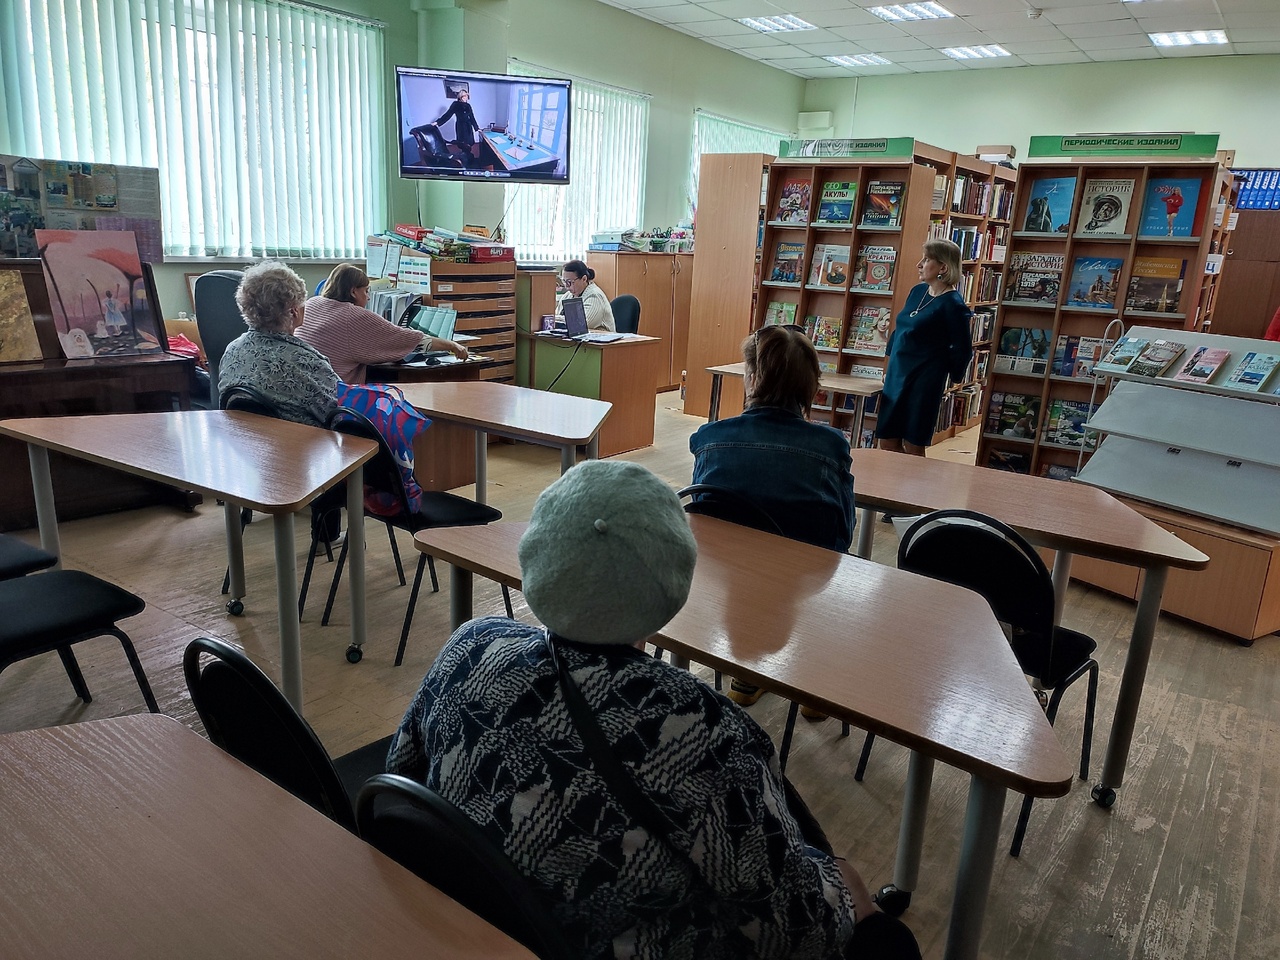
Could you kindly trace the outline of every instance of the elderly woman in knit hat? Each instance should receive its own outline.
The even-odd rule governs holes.
[[[456,805],[494,840],[542,895],[573,947],[583,958],[757,958],[920,957],[909,930],[879,912],[853,867],[818,848],[808,810],[795,810],[811,828],[803,835],[769,738],[745,712],[690,673],[647,655],[636,647],[674,618],[688,598],[697,549],[678,499],[667,485],[638,464],[590,460],[569,471],[540,495],[519,549],[525,597],[544,628],[493,616],[464,624],[445,645],[399,727],[386,769],[426,784]]]

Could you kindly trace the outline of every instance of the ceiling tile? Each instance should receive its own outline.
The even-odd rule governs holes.
[[[1136,16],[1139,28],[1145,33],[1223,29],[1225,25],[1222,17],[1218,15],[1204,15],[1186,16],[1179,13],[1170,15],[1152,16]]]
[[[1079,47],[1071,41],[1064,38],[1056,40],[1024,41],[1002,44],[1010,53],[1016,56],[1025,56],[1030,54],[1070,53],[1079,52]]]
[[[773,40],[770,36],[763,34],[733,20],[721,18],[713,20],[686,25],[699,36],[718,37],[757,37],[768,40]]]
[[[1225,45],[1200,45],[1185,47],[1156,48],[1161,56],[1168,59],[1223,56],[1232,56],[1235,52],[1231,44]]]
[[[1088,55],[1090,60],[1107,62],[1152,59],[1159,59],[1161,56],[1157,48],[1150,46],[1146,49],[1140,48],[1135,49],[1126,48],[1107,50],[1098,50],[1090,51]]]
[[[1280,40],[1272,40],[1259,42],[1244,41],[1231,44],[1238,54],[1280,54]]]
[[[1085,38],[1081,38],[1076,41],[1078,47],[1086,52],[1110,49],[1144,49],[1152,46],[1150,40],[1143,34],[1121,34],[1112,36]]]
[[[1020,53],[1020,58],[1030,65],[1048,65],[1083,62],[1090,62],[1091,57],[1075,49],[1075,52],[1047,53]]]
[[[682,23],[715,21],[725,19],[707,11],[695,4],[684,4],[676,6],[668,6],[649,8],[644,11],[645,16],[658,22],[677,24]]]
[[[1132,32],[1137,29],[1134,21],[1108,21],[1061,24],[1057,25],[1060,32],[1065,36],[1072,39],[1089,37],[1110,36],[1120,31],[1127,32]]]
[[[830,64],[818,57],[785,57],[783,58],[769,58],[762,61],[768,64],[786,70],[821,67]]]
[[[904,31],[883,21],[877,21],[873,23],[854,25],[846,27],[832,27],[832,32],[844,38],[870,46],[875,46],[878,41],[898,39],[909,35]]]
[[[808,11],[801,17],[816,26],[830,28],[834,27],[857,26],[885,25],[884,21],[860,9],[847,7],[842,9],[820,10]]]
[[[805,42],[792,44],[795,48],[819,57],[827,56],[854,55],[870,53],[870,51],[851,41],[838,39],[830,42],[813,43]]]
[[[904,50],[885,55],[895,62],[909,64],[913,66],[918,62],[952,59],[934,48],[920,48],[922,49]]]
[[[1110,4],[1103,6],[1058,7],[1055,0],[1054,6],[1045,9],[1044,17],[1057,24],[1097,22],[1120,20],[1133,21],[1132,15],[1125,4]]]
[[[761,17],[778,16],[786,11],[764,0],[712,0],[701,4],[702,8],[717,15],[734,19],[748,17]]]

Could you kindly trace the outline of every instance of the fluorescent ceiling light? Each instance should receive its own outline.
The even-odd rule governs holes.
[[[1228,42],[1225,32],[1221,30],[1201,30],[1199,31],[1185,31],[1148,34],[1150,41],[1158,47],[1175,47],[1208,44],[1224,44]]]
[[[827,56],[822,59],[837,65],[851,67],[856,66],[870,66],[889,65],[891,61],[878,55],[870,54],[868,55],[838,56]]]
[[[783,15],[778,16],[759,18],[741,18],[736,21],[761,32],[767,33],[801,31],[818,29],[813,25],[793,15]]]
[[[914,2],[910,3],[868,8],[868,12],[888,21],[909,21],[953,18],[954,14],[936,2]]]
[[[969,60],[1012,56],[1009,52],[998,45],[979,45],[941,49],[941,52],[954,59],[961,60]]]

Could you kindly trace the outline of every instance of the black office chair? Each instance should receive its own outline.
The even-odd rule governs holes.
[[[464,164],[462,160],[452,154],[449,149],[448,143],[437,125],[429,123],[411,129],[410,134],[414,139],[418,149],[421,165],[431,167],[463,168]]]
[[[118,621],[135,616],[146,608],[142,599],[106,581],[81,571],[51,570],[37,575],[13,577],[0,582],[0,672],[15,662],[57,650],[77,696],[88,705],[92,698],[71,647],[76,643],[109,634],[119,640],[149,710],[158,714],[159,709],[131,639],[117,625]]]
[[[356,810],[360,836],[380,851],[529,949],[543,960],[569,960],[581,954],[571,948],[563,932],[551,917],[550,904],[487,834],[454,805],[429,788],[401,776],[383,774],[370,779],[358,794]]]
[[[998,621],[1012,628],[1011,646],[1023,672],[1047,691],[1047,698],[1038,693],[1050,724],[1054,722],[1064,691],[1086,673],[1088,680],[1079,776],[1087,781],[1099,670],[1092,655],[1097,646],[1093,639],[1074,630],[1054,625],[1055,597],[1051,574],[1034,548],[1015,531],[994,518],[969,510],[941,510],[925,515],[912,524],[899,543],[898,562],[899,568],[971,589],[988,600]],[[1029,795],[1023,800],[1010,851],[1011,856],[1019,856],[1033,800]],[[868,733],[854,778],[861,781],[875,736]]]
[[[364,486],[392,495],[399,506],[394,516],[384,516],[366,511],[365,516],[386,525],[400,584],[405,585],[405,579],[394,531],[400,529],[412,535],[421,530],[443,527],[484,525],[502,519],[501,511],[468,499],[440,491],[424,491],[420,510],[411,511],[400,467],[387,442],[371,421],[356,411],[340,407],[331,419],[329,427],[340,432],[373,440],[379,444],[379,451],[364,467]],[[439,591],[439,585],[434,560],[429,554],[420,553],[395,660],[396,667],[402,662],[425,567],[429,567],[433,593]],[[328,623],[347,555],[347,543],[344,539],[322,619],[322,626]],[[514,617],[508,588],[503,584],[502,591],[508,617]],[[359,647],[348,650],[348,658],[360,659]]]
[[[30,573],[45,569],[56,564],[57,557],[39,548],[30,545],[15,537],[0,533],[0,581],[25,576]]]
[[[353,801],[365,779],[385,771],[385,761],[392,737],[383,738],[333,761],[307,721],[297,712],[271,680],[244,653],[224,641],[203,637],[192,640],[183,654],[183,670],[193,704],[211,742],[352,832],[357,832]],[[202,656],[208,658],[202,668]]]
[[[210,377],[210,396],[215,399],[221,395],[218,379],[218,372],[225,349],[231,342],[247,331],[248,327],[235,301],[235,293],[243,277],[243,272],[234,270],[216,270],[201,275],[195,280],[194,295],[197,327],[205,353]]]
[[[616,331],[620,333],[635,334],[638,330],[641,308],[640,302],[635,296],[623,294],[611,299],[611,307],[615,323]]]

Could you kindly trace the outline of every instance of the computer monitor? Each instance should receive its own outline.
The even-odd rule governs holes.
[[[453,340],[457,316],[456,309],[449,307],[440,307],[426,320],[424,331],[428,333],[433,337],[440,339]]]
[[[585,309],[581,298],[575,297],[568,297],[561,301],[563,315],[565,322],[565,335],[570,338],[585,335],[588,331]]]

